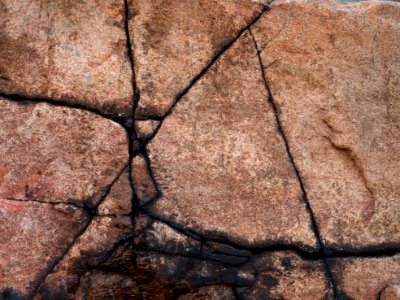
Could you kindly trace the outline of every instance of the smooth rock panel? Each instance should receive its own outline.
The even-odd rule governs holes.
[[[356,300],[373,300],[378,299],[381,294],[388,286],[393,285],[400,284],[400,255],[398,254],[393,256],[371,257],[358,257],[330,259],[329,262],[338,291],[339,296],[345,297]]]
[[[367,1],[343,4],[333,1],[314,1],[276,1],[265,15],[251,29],[255,36],[269,83],[289,145],[303,181],[325,245],[334,250],[358,251],[365,248],[373,249],[400,247],[400,162],[398,158],[400,150],[400,7],[398,3],[387,1]]]
[[[85,204],[95,205],[107,187],[118,175],[128,162],[128,146],[126,132],[119,124],[86,111],[51,105],[43,103],[23,102],[13,102],[0,97],[0,197],[5,199],[30,200],[53,202],[75,203],[81,206]]]
[[[96,0],[83,1],[43,0],[28,0],[24,1],[2,0],[0,4],[0,93],[15,94],[23,97],[52,99],[74,105],[88,107],[113,116],[125,116],[132,115],[132,72],[130,63],[127,53],[127,40],[124,25],[124,2],[117,0],[104,1]]]

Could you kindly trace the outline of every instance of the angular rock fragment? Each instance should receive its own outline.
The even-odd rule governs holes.
[[[256,274],[256,279],[254,284],[246,287],[238,288],[237,293],[238,297],[243,300],[274,299],[332,299],[332,291],[326,273],[325,267],[322,260],[304,260],[293,252],[287,251],[281,252],[271,252],[262,254],[255,258],[245,266],[243,270],[255,270]]]
[[[162,197],[145,208],[152,213],[186,227],[208,237],[228,240],[244,246],[255,246],[277,244],[295,245],[307,250],[316,249],[318,246],[310,225],[310,219],[303,202],[299,183],[286,151],[283,139],[278,132],[273,111],[268,103],[268,93],[265,87],[255,49],[250,37],[247,32],[223,55],[182,99],[163,123],[157,134],[148,145],[148,151],[153,173]]]
[[[87,224],[89,217],[83,209],[79,209],[74,206],[63,204],[57,204],[39,203],[31,201],[20,201],[0,199],[0,291],[7,288],[14,290],[18,294],[25,297],[31,294],[38,283],[60,258]]]
[[[358,257],[330,259],[329,262],[331,268],[335,283],[337,287],[339,296],[350,298],[356,300],[368,300],[379,299],[379,295],[387,286],[400,283],[400,255],[393,255],[395,256],[378,257],[374,258],[370,257]]]
[[[104,201],[99,205],[98,210],[98,215],[106,216],[107,215],[129,215],[132,211],[132,190],[129,179],[129,172],[127,167],[124,172],[120,176],[116,182],[114,183]]]
[[[128,1],[130,18],[129,25],[137,86],[140,91],[140,100],[138,104],[137,115],[144,116],[163,116],[172,105],[177,94],[198,74],[211,62],[212,58],[236,37],[238,33],[260,14],[268,1],[252,1],[232,0],[222,1],[212,0],[203,2],[187,0],[181,1],[161,0],[151,1],[141,0],[135,1]]]
[[[126,134],[123,128],[116,123],[92,113],[81,110],[55,106],[43,103],[15,102],[0,97],[0,197],[5,199],[30,200],[72,203],[82,206],[86,204],[93,207],[106,191],[107,187],[117,176],[128,162],[128,148]]]
[[[124,6],[123,1],[112,0],[108,1],[91,0],[82,2],[57,0],[53,1],[33,0],[21,1],[3,0],[0,4],[0,92],[7,94],[16,94],[20,96],[50,99],[61,101],[74,105],[89,107],[110,115],[119,116],[132,115],[132,71],[126,49],[126,34],[124,28]]]
[[[160,121],[154,120],[136,120],[134,124],[135,124],[135,128],[137,136],[137,138],[142,139],[140,140],[145,141],[153,137],[154,134],[160,123]]]
[[[400,246],[400,161],[398,157],[400,149],[400,7],[398,3],[387,1],[367,1],[343,4],[333,1],[313,1],[277,1],[272,4],[270,10],[251,28],[260,50],[264,67],[287,139],[317,221],[324,245],[335,250],[357,251],[366,247],[380,249]]]
[[[132,162],[131,167],[132,174],[131,175],[132,181],[139,204],[141,206],[145,205],[159,196],[159,192],[157,187],[150,173],[150,169],[148,165],[148,162],[143,155],[139,154],[133,158]]]

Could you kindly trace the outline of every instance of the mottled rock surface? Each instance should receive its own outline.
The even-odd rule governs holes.
[[[322,260],[304,260],[296,254],[292,252],[287,251],[285,252],[274,252],[263,254],[255,258],[244,267],[244,271],[256,269],[256,280],[251,286],[238,289],[238,294],[240,299],[256,300],[261,299],[329,299],[333,297],[332,292],[327,274],[326,268]]]
[[[267,100],[268,93],[265,87],[255,49],[249,34],[245,33],[216,63],[208,72],[181,100],[170,115],[166,118],[155,136],[148,145],[148,151],[153,172],[162,196],[149,208],[153,213],[173,221],[206,236],[214,236],[249,246],[271,244],[293,244],[306,249],[313,249],[317,247],[316,240],[312,231],[310,218],[302,201],[302,195],[298,179],[288,157],[283,140],[278,131],[273,112]]]
[[[187,86],[194,77],[198,74],[211,62],[212,58],[235,38],[241,30],[259,15],[268,1],[251,1],[233,0],[219,1],[215,0],[201,1],[183,0],[185,1],[163,0],[150,1],[142,0],[137,1],[129,0],[129,12],[130,16],[129,27],[131,34],[132,53],[134,53],[136,81],[137,87],[140,92],[140,99],[136,114],[142,116],[163,116],[173,104],[178,93]]]
[[[353,250],[368,247],[400,247],[400,161],[398,157],[400,150],[400,5],[390,1],[370,1],[342,4],[332,1],[314,1],[276,1],[252,29],[259,48],[264,67],[289,145],[303,181],[325,245],[336,250]]]
[[[95,114],[82,110],[30,102],[25,103],[10,101],[0,97],[0,197],[5,199],[32,200],[51,202],[75,203],[81,206],[85,204],[95,204],[106,187],[113,181],[128,162],[128,143],[125,131],[120,125]]]
[[[115,0],[107,1],[92,0],[82,2],[57,0],[53,1],[37,0],[22,1],[2,0],[0,4],[0,92],[7,94],[16,94],[24,97],[52,99],[74,105],[89,107],[106,114],[117,116],[132,115],[132,73],[129,59],[126,48],[126,37],[124,27],[124,11],[123,2]]]
[[[373,258],[369,257],[363,258],[342,258],[329,260],[334,278],[338,291],[338,295],[349,297],[356,300],[360,299],[367,300],[379,299],[379,295],[387,286],[399,284],[400,280],[400,255],[398,254],[393,256],[379,257]]]
[[[107,299],[169,300],[210,299],[392,300],[400,298],[400,163],[400,6],[398,1],[277,0],[267,9],[268,0],[96,1],[29,0],[20,2],[0,0],[0,300]]]
[[[379,299],[382,300],[396,300],[400,299],[400,285],[390,285],[384,289],[381,294]]]
[[[46,273],[50,271],[52,267],[72,243],[76,237],[84,228],[88,220],[88,216],[85,211],[69,205],[61,204],[54,205],[46,203],[39,203],[31,201],[19,201],[0,199],[0,290],[7,288],[14,290],[26,295],[31,293],[37,284]]]

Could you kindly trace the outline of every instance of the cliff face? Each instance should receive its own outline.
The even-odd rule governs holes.
[[[84,1],[38,0],[18,1],[0,0],[0,299],[387,299],[400,299],[400,3],[396,1],[279,0],[273,1],[226,0]]]

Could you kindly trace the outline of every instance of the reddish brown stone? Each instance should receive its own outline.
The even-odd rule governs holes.
[[[390,1],[371,1],[341,4],[336,1],[275,1],[269,10],[252,29],[261,52],[263,64],[291,151],[302,178],[324,242],[329,247],[337,250],[388,247],[400,247],[400,161],[398,157],[400,150],[400,43],[400,5]]]
[[[255,49],[249,34],[245,33],[217,62],[175,107],[171,115],[166,118],[157,134],[148,145],[148,150],[152,169],[162,196],[149,209],[154,213],[204,235],[227,239],[241,245],[254,246],[277,244],[295,245],[308,250],[317,248],[317,243],[311,228],[309,216],[301,199],[302,195],[299,183],[294,170],[289,160],[282,138],[278,132],[273,111],[268,103],[268,93],[264,85]]]
[[[343,258],[333,259],[329,261],[331,265],[331,269],[334,276],[334,280],[338,289],[338,294],[344,297],[350,297],[350,299],[359,300],[372,300],[379,299],[379,296],[384,289],[388,286],[398,284],[400,283],[400,255],[396,255],[394,256],[386,256],[374,258],[358,258],[354,257],[350,258]]]
[[[137,155],[132,161],[132,167],[131,165],[132,174],[132,178],[133,184],[136,194],[140,206],[142,206],[159,196],[159,192],[157,187],[150,173],[150,170],[147,162],[143,155]]]
[[[0,197],[10,199],[73,203],[81,205],[89,201],[94,205],[99,199],[98,195],[104,194],[106,188],[117,176],[128,162],[128,150],[126,134],[123,128],[116,123],[83,110],[60,107],[42,103],[19,103],[0,98],[0,188]]]
[[[53,1],[33,0],[18,2],[10,0],[3,0],[0,4],[0,92],[8,94],[17,94],[24,97],[50,98],[57,101],[63,101],[70,104],[89,107],[107,114],[118,116],[132,115],[132,72],[126,48],[126,35],[124,29],[124,2],[117,0],[105,1],[93,0],[81,2],[57,0]]]
[[[26,296],[32,293],[34,289],[44,275],[51,270],[53,266],[62,256],[78,234],[83,230],[88,221],[88,215],[82,210],[70,205],[60,204],[55,205],[30,201],[19,201],[0,199],[0,291],[6,288],[12,289],[21,296]]]
[[[198,74],[209,64],[214,56],[225,46],[263,10],[263,4],[269,1],[251,1],[233,0],[219,1],[215,0],[203,1],[192,1],[188,0],[180,1],[165,0],[147,1],[140,0],[138,1],[130,1],[130,19],[129,26],[132,46],[135,62],[135,70],[137,87],[140,91],[140,100],[138,106],[137,114],[141,116],[163,116],[172,105],[177,94]]]
[[[136,133],[138,138],[145,141],[146,140],[150,139],[154,134],[160,123],[160,121],[154,120],[139,120],[135,121],[135,127]]]
[[[119,217],[97,216],[91,222],[89,226],[72,247],[56,267],[54,271],[48,275],[39,290],[39,294],[37,295],[37,299],[44,297],[55,299],[61,297],[66,298],[66,295],[73,295],[74,289],[78,284],[81,276],[86,271],[98,265],[106,259],[111,253],[115,245],[123,239],[128,237],[132,229],[130,217]]]
[[[132,211],[132,190],[131,185],[129,179],[129,172],[127,167],[115,183],[114,183],[104,201],[99,205],[97,214],[102,216],[109,215],[129,215]]]
[[[400,298],[400,285],[391,285],[387,287],[382,291],[382,292],[379,299],[382,300],[399,300]],[[400,280],[399,281],[400,283]]]

